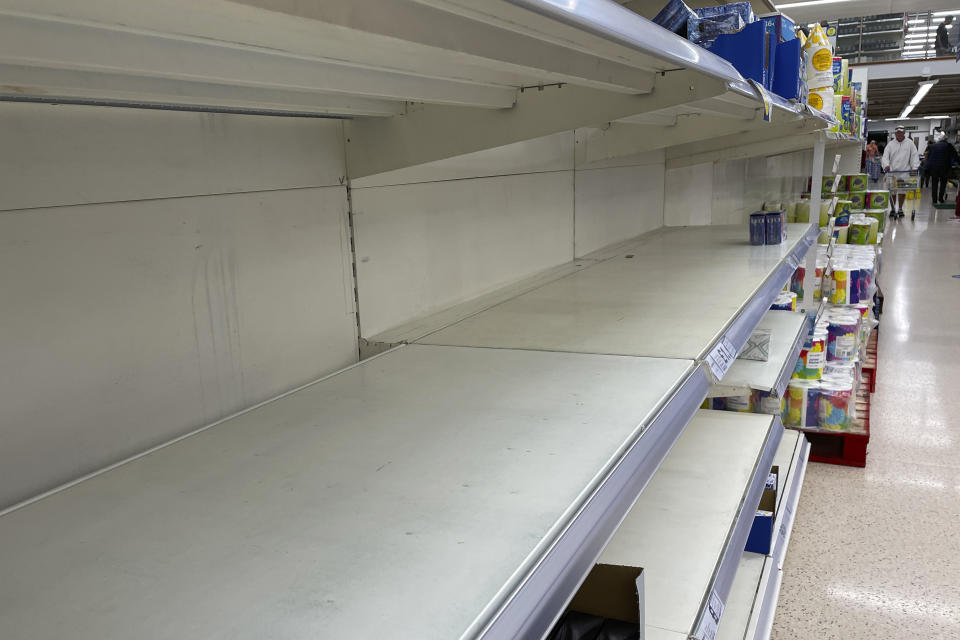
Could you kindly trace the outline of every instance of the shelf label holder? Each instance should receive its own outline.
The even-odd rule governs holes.
[[[694,640],[715,640],[724,608],[724,603],[715,590],[712,590],[708,601],[706,610],[693,636]]]
[[[725,335],[721,339],[706,358],[709,367],[717,381],[721,380],[729,368],[737,357],[737,350]]]

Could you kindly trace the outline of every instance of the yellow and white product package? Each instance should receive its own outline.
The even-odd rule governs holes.
[[[833,52],[826,35],[820,25],[814,25],[809,38],[804,46],[804,50],[808,54],[806,58],[806,75],[807,83],[812,92],[817,88],[833,87]]]
[[[808,104],[812,107],[824,112],[830,114],[834,111],[835,97],[832,85],[819,88],[813,88],[811,84],[808,96]]]

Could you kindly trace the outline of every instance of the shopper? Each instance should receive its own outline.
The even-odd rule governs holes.
[[[896,126],[895,131],[895,140],[889,142],[885,148],[882,160],[883,169],[888,172],[888,187],[890,191],[891,217],[898,215],[904,217],[903,208],[906,195],[905,191],[897,188],[897,177],[904,178],[907,172],[918,170],[920,162],[919,154],[913,140],[906,138],[904,126]]]
[[[866,155],[866,171],[871,181],[875,182],[879,181],[882,172],[880,162],[879,150],[875,140],[870,140],[865,149]]]
[[[943,21],[939,26],[936,32],[935,48],[937,57],[952,56],[952,48],[950,42],[949,32],[953,21],[953,16],[946,16]]]
[[[920,165],[919,169],[920,187],[924,188],[929,185],[931,177],[927,167],[927,157],[925,152],[920,154]],[[928,140],[927,141],[928,145],[933,143],[932,136],[928,136]]]
[[[927,170],[932,178],[932,198],[933,204],[944,203],[948,178],[951,174],[953,163],[960,160],[956,150],[946,139],[946,133],[938,132],[935,136],[935,142],[927,147],[926,151],[927,159]]]

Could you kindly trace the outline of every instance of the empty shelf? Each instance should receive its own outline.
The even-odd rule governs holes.
[[[745,226],[706,226],[662,229],[639,238],[635,244],[624,246],[617,255],[508,300],[417,340],[422,344],[471,346],[630,355],[701,360],[722,344],[737,353],[816,238],[816,225],[790,224],[788,241],[781,245],[750,247]]]
[[[691,361],[410,345],[371,359],[34,502],[0,516],[0,619],[5,640],[69,637],[76,640],[126,638],[374,638],[538,637],[548,630],[683,427],[706,388],[705,376]]]
[[[773,461],[779,468],[777,515],[774,546],[769,556],[744,551],[722,618],[716,640],[767,640],[770,635],[782,579],[782,562],[803,480],[809,448],[809,444],[800,432],[786,429]]]
[[[648,637],[702,637],[702,624],[709,615],[706,604],[713,597],[723,603],[727,600],[766,480],[783,432],[781,421],[772,416],[699,410],[636,503],[601,556],[601,562],[643,567],[645,575],[645,612]]]
[[[787,386],[792,375],[805,338],[809,332],[812,323],[806,314],[787,311],[768,311],[760,321],[756,328],[771,329],[769,358],[766,362],[742,359],[736,359],[720,382],[711,389],[709,396],[738,396],[747,395],[751,389],[769,392],[775,391],[781,396]]]

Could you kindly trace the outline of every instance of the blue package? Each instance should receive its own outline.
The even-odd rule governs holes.
[[[786,99],[801,101],[803,90],[805,70],[800,39],[795,38],[786,42],[779,43],[776,48],[776,54],[772,85],[772,92]]]
[[[756,21],[761,21],[767,23],[772,32],[777,34],[778,42],[783,43],[796,39],[796,30],[795,23],[789,18],[780,13],[773,13],[756,16]]]
[[[768,90],[772,90],[773,70],[775,66],[777,38],[771,35],[764,23],[756,22],[748,25],[738,33],[720,35],[709,50],[729,61],[738,71],[745,78],[754,80]]]
[[[750,214],[750,223],[749,227],[750,243],[752,245],[764,245],[766,236],[766,214],[762,212]]]
[[[694,43],[707,48],[711,46],[719,35],[736,33],[743,29],[745,25],[740,15],[736,12],[716,17],[693,17],[688,20],[687,29],[687,39]]]
[[[783,235],[785,231],[784,224],[785,217],[784,212],[769,212],[765,214],[765,243],[769,245],[782,243]]]
[[[724,5],[713,6],[701,8],[696,10],[696,15],[702,18],[716,17],[732,13],[739,14],[745,25],[755,22],[755,17],[750,2],[732,2]]]
[[[687,37],[687,26],[688,20],[692,17],[696,17],[696,13],[691,9],[681,0],[670,0],[666,6],[651,20],[656,24],[666,29],[683,37]]]

